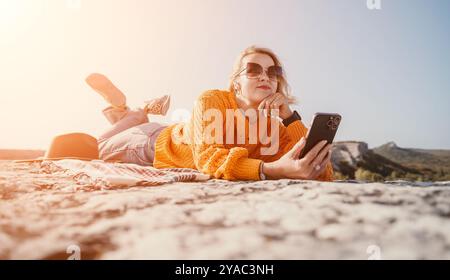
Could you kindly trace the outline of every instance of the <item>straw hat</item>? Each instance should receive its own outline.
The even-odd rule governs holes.
[[[17,160],[14,162],[35,162],[47,160],[52,160],[73,159],[89,161],[96,160],[100,160],[99,155],[97,139],[90,135],[83,133],[71,133],[69,134],[65,134],[54,137],[49,148],[45,153],[44,157],[40,157],[35,159],[21,160]]]

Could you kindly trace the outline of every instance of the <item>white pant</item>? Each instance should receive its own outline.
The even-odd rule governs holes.
[[[155,144],[158,134],[168,125],[164,125],[154,122],[149,122],[148,118],[142,109],[132,110],[128,107],[125,109],[118,109],[113,107],[109,107],[103,110],[103,113],[113,126],[109,129],[99,136],[98,140],[100,159],[107,160],[119,160],[126,163],[133,163],[146,166],[152,166],[153,164],[155,149]]]

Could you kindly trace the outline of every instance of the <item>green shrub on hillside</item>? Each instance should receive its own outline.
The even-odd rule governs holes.
[[[356,180],[373,181],[375,182],[384,181],[384,177],[382,175],[366,170],[362,168],[358,168],[355,173],[355,178]]]

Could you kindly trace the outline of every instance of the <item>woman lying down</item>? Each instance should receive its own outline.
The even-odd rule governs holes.
[[[190,121],[165,125],[155,122],[149,122],[148,115],[166,115],[170,104],[170,96],[166,95],[146,102],[142,108],[131,110],[127,105],[125,95],[106,77],[100,74],[92,74],[86,80],[91,87],[103,96],[110,106],[102,111],[112,126],[98,138],[100,158],[104,160],[114,160],[159,168],[192,168],[218,179],[233,180],[259,180],[284,178],[329,181],[333,180],[333,170],[330,162],[331,154],[331,144],[320,142],[302,158],[298,159],[300,153],[304,146],[308,129],[304,126],[298,113],[289,107],[296,101],[289,91],[289,87],[280,61],[270,49],[249,47],[240,54],[230,79],[228,90],[210,90],[203,93],[194,100],[194,106]]]

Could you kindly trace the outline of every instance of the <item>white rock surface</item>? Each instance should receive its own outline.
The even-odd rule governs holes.
[[[360,184],[337,182],[328,183],[311,181],[285,180],[253,182],[232,182],[221,180],[211,180],[205,183],[181,183],[149,188],[142,187],[117,190],[95,191],[89,186],[76,185],[71,178],[38,174],[38,166],[20,165],[3,162],[0,167],[0,259],[66,259],[73,256],[71,249],[79,247],[81,259],[367,259],[371,258],[394,259],[450,259],[450,182],[444,182],[423,186],[402,182]]]
[[[334,161],[338,167],[340,162],[346,162],[350,167],[356,168],[358,162],[362,160],[362,156],[368,151],[368,147],[367,143],[363,142],[349,141],[344,142],[337,142],[333,144],[332,157]]]

